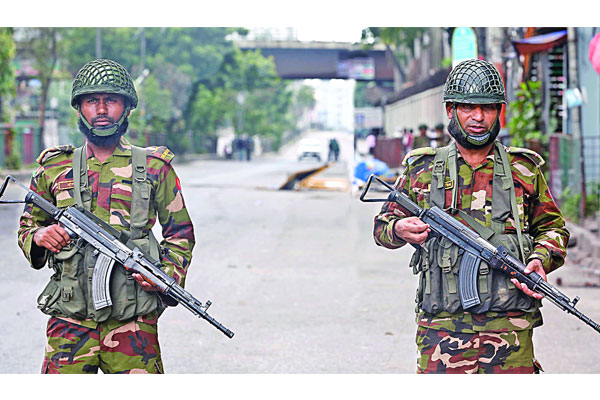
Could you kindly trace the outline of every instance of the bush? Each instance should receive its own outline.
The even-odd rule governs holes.
[[[5,165],[6,169],[13,170],[17,170],[21,168],[22,162],[20,155],[15,151],[13,149],[13,152],[5,158]]]
[[[576,223],[580,222],[581,218],[580,213],[581,193],[574,194],[568,186],[563,191],[561,195],[561,206],[560,208],[563,214],[567,219]],[[586,195],[586,201],[584,213],[584,217],[593,217],[596,212],[600,211],[600,183],[591,186],[591,190]]]

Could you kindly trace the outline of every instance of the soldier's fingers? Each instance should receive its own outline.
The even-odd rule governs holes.
[[[48,235],[48,239],[51,244],[57,247],[61,248],[66,246],[68,242],[67,241],[58,231],[53,231]]]
[[[531,297],[538,299],[541,299],[545,297],[545,296],[532,290],[528,288],[526,284],[524,283],[519,282],[518,280],[513,278],[511,281],[516,286],[526,294]]]
[[[410,231],[410,232],[419,233],[429,228],[429,225],[428,225],[424,223],[419,219],[415,217],[414,217],[407,221],[406,229]]]
[[[413,234],[411,236],[412,242],[418,244],[423,244],[427,238],[428,236],[427,232],[423,232],[425,233]]]
[[[57,239],[51,234],[47,234],[42,237],[40,241],[40,245],[56,253],[57,252],[62,248]]]
[[[54,244],[49,242],[44,242],[46,243],[42,246],[55,253],[59,253],[62,248],[61,246],[58,246],[58,244]]]
[[[71,238],[68,233],[64,228],[60,227],[58,228],[61,228],[57,230],[57,233],[60,235],[64,242],[66,244],[70,243],[71,239]]]

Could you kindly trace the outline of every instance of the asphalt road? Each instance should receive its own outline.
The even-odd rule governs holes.
[[[293,143],[276,156],[266,156],[250,162],[211,160],[201,160],[175,166],[181,180],[187,206],[194,222],[197,241],[185,288],[201,301],[210,299],[213,303],[208,313],[236,333],[231,340],[204,321],[196,318],[181,306],[167,310],[160,320],[159,333],[166,373],[295,373],[308,374],[353,373],[376,374],[414,373],[416,355],[414,314],[416,279],[407,266],[411,251],[409,247],[393,251],[377,247],[371,236],[373,218],[381,206],[362,203],[352,193],[329,191],[276,191],[291,173],[320,165],[313,161],[296,161]],[[17,222],[22,206],[1,205],[0,210],[0,311],[3,322],[0,326],[0,373],[38,373],[42,362],[47,317],[37,310],[35,301],[51,274],[48,268],[36,271],[28,267],[16,243]],[[534,332],[536,355],[546,372],[553,373],[600,373],[596,359],[600,338],[592,329],[548,303],[543,308],[545,324]],[[352,135],[342,133],[312,133],[326,143],[331,136],[337,136],[342,148],[342,160],[327,171],[330,176],[348,176],[352,158]],[[596,321],[600,321],[600,299],[597,288],[567,287],[561,289],[566,295],[582,297],[578,308]],[[561,274],[566,279],[577,271],[565,269],[550,275],[551,283]],[[11,186],[5,195],[15,199],[23,194]]]

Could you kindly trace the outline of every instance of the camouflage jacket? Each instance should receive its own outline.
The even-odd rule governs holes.
[[[534,258],[540,259],[547,274],[564,264],[569,233],[565,226],[565,221],[552,197],[540,167],[545,162],[538,154],[530,150],[515,148],[506,148],[514,182],[516,198],[522,232],[527,233],[533,237],[535,244],[534,251],[529,257],[528,261]],[[457,208],[461,209],[487,227],[491,227],[491,216],[492,182],[494,158],[492,149],[486,159],[476,168],[471,167],[457,151],[458,182],[446,185],[444,207],[450,207],[452,199],[451,190],[453,184],[458,184]],[[531,313],[515,312],[502,313],[490,312],[480,315],[467,313],[461,314],[452,314],[445,312],[432,316],[420,311],[417,316],[417,323],[422,326],[459,332],[471,333],[475,331],[496,330],[517,330],[530,328],[543,324],[539,310]],[[430,183],[436,150],[431,148],[420,148],[408,153],[403,163],[405,169],[403,174],[394,187],[408,196],[421,207],[429,208]],[[384,203],[380,213],[375,217],[374,228],[374,238],[377,245],[392,249],[399,248],[406,244],[394,234],[393,227],[396,220],[403,218],[407,215],[400,206],[394,203]],[[517,228],[513,219],[508,217],[504,233],[516,233]],[[453,216],[461,221],[457,214]]]
[[[143,230],[144,236],[150,231],[157,218],[162,227],[163,239],[160,244],[166,251],[161,256],[162,269],[182,286],[185,282],[186,273],[192,257],[192,250],[195,243],[193,226],[185,205],[179,180],[171,164],[174,154],[164,146],[146,148],[147,178],[152,187],[150,206],[147,226]],[[92,202],[91,211],[102,220],[118,230],[129,230],[132,185],[132,158],[131,145],[124,137],[111,156],[102,164],[87,147],[88,182],[92,192]],[[33,174],[29,188],[60,208],[74,205],[73,189],[74,185],[72,164],[73,146],[68,145],[45,149],[36,160],[41,165]],[[41,268],[32,264],[31,254],[33,234],[40,228],[52,223],[46,214],[38,208],[27,204],[20,219],[18,234],[18,242],[25,256],[33,267]]]

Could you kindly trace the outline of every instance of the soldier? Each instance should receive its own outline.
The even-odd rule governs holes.
[[[435,148],[444,146],[448,144],[450,140],[449,136],[445,134],[444,130],[444,126],[442,123],[438,123],[435,127],[434,134],[432,135],[431,146],[431,147]]]
[[[429,146],[430,142],[430,138],[428,137],[427,132],[428,127],[426,124],[422,124],[418,126],[418,129],[419,133],[415,138],[414,136],[413,144],[413,148],[415,149]]]
[[[435,205],[445,210],[466,225],[474,226],[474,219],[486,227],[479,232],[497,246],[502,244],[527,265],[526,273],[534,271],[544,277],[564,263],[569,235],[564,219],[553,200],[541,170],[544,160],[536,153],[526,149],[503,146],[496,138],[500,129],[498,116],[505,101],[505,89],[500,75],[491,63],[481,60],[469,60],[458,64],[448,76],[444,90],[444,102],[450,122],[448,130],[454,141],[447,146],[435,149],[429,147],[413,150],[404,159],[405,170],[395,186],[423,208]],[[533,328],[542,325],[540,295],[484,264],[479,268],[478,293],[482,303],[467,310],[462,309],[457,291],[457,277],[462,250],[445,238],[428,238],[429,227],[416,217],[407,217],[408,213],[395,203],[384,203],[381,212],[375,217],[374,237],[377,244],[392,249],[401,247],[407,243],[421,245],[410,262],[413,272],[419,275],[416,310],[418,359],[417,373],[535,373],[541,368],[534,357],[532,340]]]
[[[140,148],[132,145],[123,137],[127,129],[129,112],[136,108],[138,99],[130,74],[119,64],[111,60],[97,59],[81,67],[73,83],[71,105],[78,111],[79,127],[86,140],[83,146],[78,148],[68,145],[45,149],[38,158],[39,168],[33,173],[30,188],[60,208],[79,204],[119,231],[126,230],[136,244],[160,261],[165,272],[183,286],[195,243],[193,226],[186,209],[179,180],[171,164],[174,154],[165,147]],[[97,373],[98,369],[106,373],[162,373],[163,369],[157,333],[157,320],[169,302],[137,274],[131,274],[123,268],[114,268],[111,275],[112,305],[95,311],[91,297],[90,278],[96,258],[90,246],[79,247],[62,227],[49,221],[48,216],[38,208],[27,205],[21,218],[18,239],[24,254],[34,269],[40,269],[47,264],[55,272],[38,299],[38,308],[50,317],[47,327],[47,344],[41,373]],[[151,230],[157,219],[162,227],[163,239],[159,245]]]

